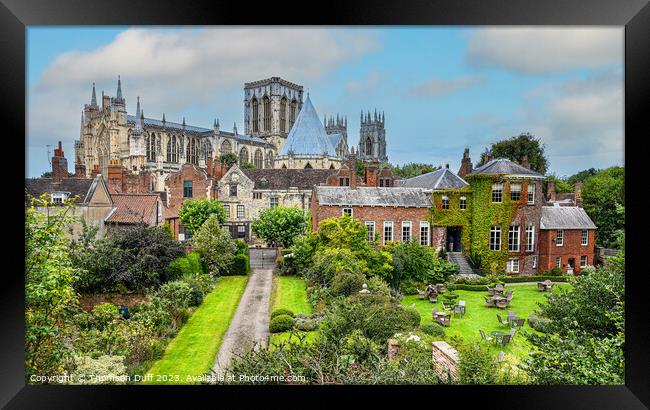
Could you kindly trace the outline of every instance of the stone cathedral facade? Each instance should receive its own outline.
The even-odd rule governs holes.
[[[90,103],[85,105],[82,113],[79,139],[75,141],[75,172],[77,176],[92,177],[98,174],[107,175],[108,165],[120,165],[134,174],[145,172],[151,173],[150,190],[163,191],[165,180],[171,172],[178,171],[185,164],[192,164],[202,168],[211,168],[219,162],[219,158],[226,154],[236,154],[238,165],[258,168],[319,169],[338,169],[348,155],[356,151],[348,147],[347,118],[338,116],[321,122],[308,96],[303,96],[303,86],[275,77],[244,84],[244,131],[240,134],[235,123],[231,131],[222,130],[216,118],[211,128],[188,125],[184,116],[181,122],[167,121],[164,114],[158,119],[146,117],[138,96],[134,115],[128,114],[119,75],[115,97],[103,94],[98,102],[94,83]],[[372,117],[362,115],[358,154],[362,160],[387,160],[384,115]]]

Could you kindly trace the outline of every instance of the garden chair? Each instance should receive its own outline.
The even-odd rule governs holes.
[[[442,325],[447,327],[450,326],[451,318],[451,316],[447,315],[446,316],[442,316],[438,318],[438,322]]]
[[[525,319],[523,318],[518,318],[513,321],[513,325],[516,327],[523,327],[525,322]]]
[[[509,320],[503,320],[499,313],[496,315],[498,320],[501,325],[509,325]]]
[[[538,292],[539,291],[543,292],[546,291],[546,285],[542,282],[538,282],[537,284],[538,288]]]
[[[437,292],[440,293],[444,293],[446,292],[446,288],[445,288],[444,284],[437,284],[436,287]]]
[[[484,297],[486,304],[486,306],[490,307],[494,307],[495,306],[495,302],[492,298],[488,297]]]
[[[480,329],[479,330],[479,331],[481,335],[482,340],[489,341],[487,342],[491,342],[495,339],[493,337],[486,335],[484,331]]]
[[[516,313],[513,311],[512,310],[508,310],[508,319],[511,320],[516,318]]]
[[[460,300],[458,304],[462,312],[461,317],[466,313],[466,301],[464,300]]]
[[[452,309],[452,307],[446,306],[444,302],[441,302],[441,304],[443,308],[444,311],[451,311]]]
[[[510,331],[509,336],[510,334],[510,340],[514,339],[514,337],[517,331],[515,330],[517,329],[511,328]]]
[[[502,336],[500,340],[498,341],[502,349],[504,345],[508,344],[511,340],[512,337],[511,334],[507,334],[503,336]]]
[[[500,363],[502,363],[504,361],[505,353],[503,350],[501,350],[497,358],[497,362]]]
[[[418,291],[418,299],[421,300],[425,300],[426,294],[424,291]]]
[[[499,308],[504,309],[509,305],[509,301],[505,300],[500,300],[496,302],[496,307]]]
[[[433,303],[437,302],[437,295],[438,297],[437,293],[433,293],[429,295],[429,301]]]
[[[513,296],[513,291],[507,291],[506,296],[507,299],[511,300]]]
[[[432,310],[432,317],[434,321],[437,320],[437,310],[438,309],[434,308]]]
[[[457,305],[455,307],[454,305],[454,309],[453,313],[455,317],[456,314],[459,314],[462,319],[463,313],[463,306]]]
[[[492,296],[494,295],[494,288],[490,288],[490,287],[486,285],[487,290],[489,295]]]

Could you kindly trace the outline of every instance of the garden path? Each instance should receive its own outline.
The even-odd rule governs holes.
[[[265,344],[268,338],[269,312],[269,302],[272,286],[272,269],[264,268],[256,268],[252,271],[246,288],[238,306],[230,326],[225,334],[213,367],[214,374],[221,376],[230,363],[233,354],[250,349],[254,343]]]

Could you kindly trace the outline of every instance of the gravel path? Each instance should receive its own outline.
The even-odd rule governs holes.
[[[221,375],[230,362],[233,353],[240,352],[250,349],[254,342],[265,344],[268,336],[269,312],[269,301],[272,285],[272,269],[255,268],[251,273],[249,280],[229,328],[225,334],[212,370],[218,375]]]

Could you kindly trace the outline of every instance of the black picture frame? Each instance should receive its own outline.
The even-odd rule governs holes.
[[[251,4],[209,0],[165,1],[141,0],[0,0],[0,43],[2,48],[0,113],[3,117],[3,181],[5,188],[5,238],[20,256],[20,241],[15,240],[24,228],[18,216],[25,210],[21,195],[23,176],[17,171],[27,145],[20,140],[26,133],[26,26],[37,25],[423,25],[604,25],[625,27],[625,152],[626,184],[644,181],[646,173],[642,167],[647,151],[642,149],[649,135],[648,128],[650,92],[650,7],[647,0],[594,0],[588,1],[552,0],[501,0],[387,1],[349,0],[343,3],[323,3],[292,2]],[[337,393],[364,400],[391,395],[408,406],[428,405],[430,394],[434,403],[442,405],[444,399],[451,399],[455,409],[470,404],[484,408],[515,408],[633,409],[650,407],[650,355],[647,343],[650,339],[646,291],[643,284],[646,271],[641,263],[644,240],[641,236],[644,206],[640,196],[626,202],[627,220],[635,222],[626,226],[627,250],[626,297],[626,384],[622,386],[410,386],[396,392],[395,386],[354,388],[350,386],[297,388],[236,388],[205,386],[182,387],[116,386],[85,387],[77,386],[25,386],[24,379],[24,285],[20,271],[23,262],[10,251],[3,253],[4,276],[2,281],[0,363],[0,405],[9,408],[59,408],[131,406],[144,396],[153,396],[171,406],[176,398],[186,405],[188,399],[206,396],[208,407],[225,403],[225,396],[237,400],[259,399],[271,406],[297,405],[320,406]]]

